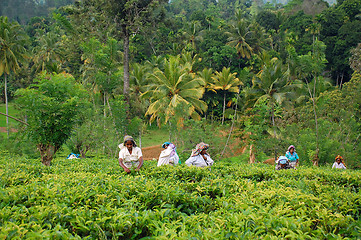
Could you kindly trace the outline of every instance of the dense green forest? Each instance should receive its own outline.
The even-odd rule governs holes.
[[[168,129],[170,138],[186,152],[200,140],[208,141],[213,146],[211,150],[219,158],[231,132],[230,142],[241,142],[239,148],[251,146],[257,160],[282,155],[290,144],[295,145],[303,165],[331,164],[337,154],[343,155],[348,165],[354,168],[361,168],[361,108],[361,0],[340,0],[331,5],[325,1],[293,0],[286,3],[240,0],[175,0],[169,1],[137,0],[133,1],[99,0],[68,1],[64,0],[30,1],[5,1],[0,10],[0,100],[5,103],[11,102],[18,110],[16,118],[27,122],[9,126],[19,130],[16,134],[1,135],[0,147],[19,154],[38,157],[38,149],[44,164],[50,163],[55,153],[65,145],[84,156],[91,151],[116,157],[117,147],[125,133],[138,137],[148,128],[158,126]]]

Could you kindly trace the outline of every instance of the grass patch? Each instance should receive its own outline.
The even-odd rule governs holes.
[[[13,104],[9,103],[8,109],[9,111],[9,115],[12,116],[17,116],[15,115],[19,112],[14,108]],[[6,127],[6,116],[0,115],[0,127]],[[6,113],[6,108],[5,104],[0,104],[0,112],[2,113]],[[15,124],[18,123],[14,120],[10,118],[9,117],[9,122],[10,126]]]
[[[247,164],[249,161],[249,155],[247,154],[242,154],[242,155],[230,157],[228,158],[222,159],[222,161],[230,163],[236,163],[241,164],[239,163]]]
[[[142,140],[142,147],[147,147],[156,145],[160,145],[169,140],[169,134],[168,130],[164,128],[159,128],[153,127],[148,129],[143,133]]]

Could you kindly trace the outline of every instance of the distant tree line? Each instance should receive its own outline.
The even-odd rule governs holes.
[[[8,16],[9,20],[14,20],[24,25],[28,23],[32,17],[40,17],[47,16],[53,11],[62,6],[66,5],[73,4],[75,0],[1,0],[0,9],[0,16]]]

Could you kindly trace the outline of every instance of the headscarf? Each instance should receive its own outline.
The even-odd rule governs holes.
[[[162,144],[162,148],[164,148],[172,143],[168,142],[165,142]]]
[[[343,160],[343,157],[341,155],[337,155],[337,157],[335,159],[336,162],[338,158],[339,159],[341,160],[341,164],[342,162],[346,168],[346,165]]]
[[[131,141],[133,143],[133,147],[137,147],[136,143],[132,136],[127,135],[125,136],[124,137],[123,144],[121,145],[125,146],[127,141]],[[121,149],[120,145],[119,146]]]
[[[176,148],[174,144],[169,142],[165,142],[162,144],[162,148],[166,148],[166,146],[167,146],[172,149],[172,152],[170,153],[170,157],[174,156],[176,153]]]
[[[206,149],[206,151],[209,147],[209,145],[203,142],[202,142],[198,144],[197,144],[195,149],[193,150],[192,151],[192,155],[191,155],[192,157],[196,156],[200,154],[202,150]]]
[[[279,164],[287,164],[288,162],[288,161],[287,157],[283,156],[280,156],[277,162]]]
[[[294,145],[290,145],[288,148],[288,150],[289,152],[291,148],[293,148],[295,152],[295,146]]]

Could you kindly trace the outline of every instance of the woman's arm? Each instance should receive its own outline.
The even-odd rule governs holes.
[[[123,163],[123,159],[122,158],[118,158],[120,159],[117,161],[119,161],[119,165],[128,173],[130,172],[130,168],[129,170]]]
[[[209,155],[205,155],[207,156],[207,160],[206,160],[209,166],[212,166],[214,162],[212,159]]]
[[[142,166],[143,164],[143,159],[142,155],[139,159],[139,164],[137,168],[136,169],[137,172]]]

